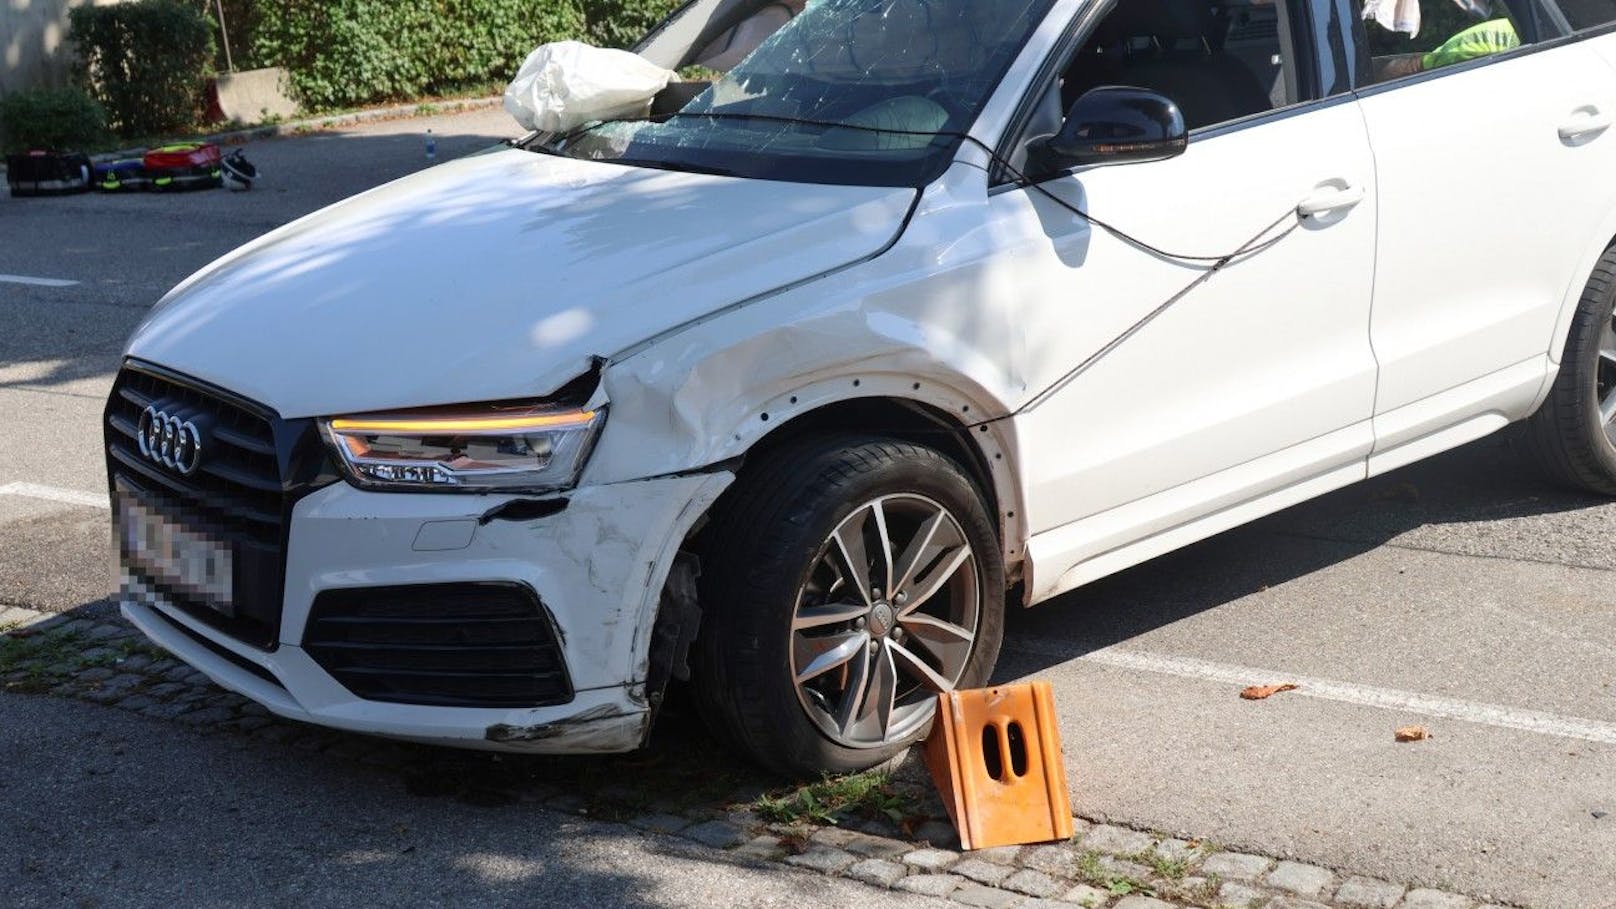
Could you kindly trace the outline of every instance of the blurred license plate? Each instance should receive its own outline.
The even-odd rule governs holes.
[[[157,582],[228,616],[233,616],[233,559],[230,547],[172,523],[160,513],[125,497],[119,504],[119,530],[123,552],[132,565]]]

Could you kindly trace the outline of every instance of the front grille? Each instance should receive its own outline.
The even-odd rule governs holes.
[[[160,376],[130,369],[121,374],[108,410],[108,427],[116,433],[109,441],[109,456],[117,462],[115,470],[146,490],[161,490],[200,510],[219,515],[243,533],[260,542],[274,546],[281,536],[284,502],[271,415],[261,409],[234,402]],[[140,451],[136,437],[143,409],[153,404],[174,414],[205,415],[216,421],[211,430],[211,442],[196,474],[186,478],[147,459]]]
[[[233,598],[230,604],[210,604],[141,571],[123,552],[125,566],[191,616],[255,647],[272,650],[278,637],[284,584],[286,540],[292,506],[300,496],[336,479],[310,420],[286,421],[267,408],[201,382],[150,365],[132,361],[119,373],[106,409],[105,426],[109,479],[115,506],[128,499],[161,513],[166,521],[226,545],[231,550]],[[204,421],[209,428],[197,471],[187,477],[144,456],[137,441],[141,416],[148,405],[183,419]]]
[[[553,620],[530,588],[519,584],[490,582],[341,589],[322,592],[314,602],[303,646],[313,659],[356,696],[367,700],[420,705],[476,707],[534,707],[571,702],[573,693]]]

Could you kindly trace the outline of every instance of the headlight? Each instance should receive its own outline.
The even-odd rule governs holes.
[[[574,486],[602,424],[605,411],[558,407],[541,403],[498,403],[335,418],[321,424],[350,481],[361,487],[386,490],[507,491],[547,491]]]

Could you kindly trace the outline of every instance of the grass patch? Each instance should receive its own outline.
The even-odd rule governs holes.
[[[1199,886],[1190,889],[1189,897],[1194,902],[1201,903],[1207,905],[1213,905],[1217,899],[1223,883],[1218,875],[1212,875],[1204,880]]]
[[[75,659],[83,654],[82,635],[73,631],[40,632],[32,633],[25,631],[9,630],[0,640],[0,672],[10,672],[37,664],[52,663]]]
[[[63,669],[76,666],[83,656],[82,636],[75,632],[30,632],[23,630],[9,629],[0,638],[0,674],[5,690],[26,693],[41,693],[70,674]],[[14,678],[18,673],[22,674],[21,678]]]
[[[34,630],[11,627],[0,632],[0,676],[5,690],[27,693],[41,693],[85,670],[100,667],[112,668],[137,653],[160,658],[161,652],[140,642],[131,640],[97,641],[75,630]],[[12,678],[20,672],[21,678]]]
[[[1183,882],[1169,882],[1158,889],[1157,897],[1163,899],[1198,907],[1212,907],[1220,905],[1218,901],[1218,895],[1223,883],[1219,876],[1213,875],[1206,878],[1198,878],[1193,885],[1187,885]]]
[[[1155,897],[1155,890],[1148,885],[1129,876],[1107,869],[1103,863],[1101,853],[1089,849],[1079,856],[1077,865],[1080,877],[1084,883],[1103,889],[1115,896],[1141,895]]]
[[[1150,867],[1157,876],[1174,881],[1180,880],[1186,876],[1190,867],[1189,862],[1181,859],[1173,859],[1158,852],[1154,849],[1147,849],[1128,857],[1131,860]]]
[[[849,818],[884,820],[900,826],[917,813],[919,806],[915,798],[893,787],[890,773],[874,771],[842,777],[830,777],[788,792],[763,794],[751,806],[764,819],[775,823],[796,824],[836,825]]]

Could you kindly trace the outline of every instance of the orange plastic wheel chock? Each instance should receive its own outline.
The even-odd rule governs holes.
[[[926,762],[960,837],[961,846],[966,850],[1067,839],[1073,834],[1073,820],[1051,685],[1044,681],[981,689],[939,693],[937,716],[925,749]]]

